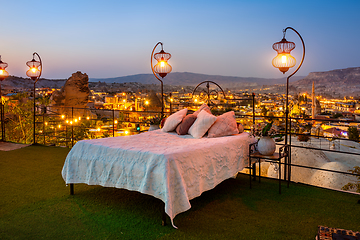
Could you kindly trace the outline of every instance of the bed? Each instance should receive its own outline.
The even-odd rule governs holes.
[[[179,135],[175,132],[165,132],[161,130],[150,131],[135,135],[79,141],[70,151],[65,161],[62,171],[62,176],[66,184],[84,183],[90,185],[100,185],[106,187],[121,188],[136,191],[156,197],[165,203],[165,212],[170,217],[172,225],[176,228],[173,221],[176,215],[186,211],[191,208],[189,200],[199,196],[204,192],[213,188],[223,181],[236,175],[236,173],[248,165],[248,146],[253,140],[247,132],[230,136],[211,138],[204,137],[197,140],[190,135]]]

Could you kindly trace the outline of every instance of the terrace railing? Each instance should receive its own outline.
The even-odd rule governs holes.
[[[89,139],[137,134],[148,130],[150,117],[160,115],[160,111],[133,111],[102,109],[62,107],[43,107],[36,108],[35,139],[37,143],[47,145],[72,147],[78,140]],[[338,137],[332,137],[322,136],[320,132],[312,131],[304,133],[299,130],[303,124],[312,123],[317,119],[290,118],[290,124],[289,129],[292,137],[289,138],[291,149],[306,149],[317,150],[329,153],[342,154],[343,158],[351,156],[356,157],[360,156],[360,151],[346,151],[344,145],[349,146],[351,142],[349,139]],[[32,143],[33,130],[32,115],[32,108],[27,107],[26,102],[23,106],[19,107],[9,102],[1,110],[4,115],[4,120],[0,128],[4,129],[4,135],[3,140],[20,143]],[[233,98],[232,101],[224,101],[220,98],[218,99],[213,99],[214,104],[211,109],[215,115],[219,115],[226,111],[234,110],[236,115],[237,121],[244,125],[245,130],[249,131],[254,124],[259,122],[276,120],[279,121],[279,126],[283,126],[285,122],[284,116],[264,116],[255,112],[259,112],[259,109],[255,109],[255,95],[242,98]],[[195,109],[203,103],[199,102],[195,103],[186,99],[181,99],[168,95],[165,99],[165,115],[168,115],[183,107],[190,107]],[[295,163],[290,161],[286,168],[291,174],[300,169],[308,169],[312,171],[318,171],[331,172],[350,176],[359,177],[359,175],[346,171],[342,171],[338,169],[328,169],[320,166]],[[299,136],[308,136],[310,145],[302,144],[294,141]],[[339,120],[326,120],[322,119],[321,122],[339,122]],[[355,162],[351,165],[360,165],[360,157],[359,162]],[[278,130],[284,134],[284,127]],[[350,121],[340,121],[346,123]]]

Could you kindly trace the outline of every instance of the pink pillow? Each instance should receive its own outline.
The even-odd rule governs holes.
[[[216,120],[217,118],[213,115],[209,113],[205,110],[203,110],[198,114],[197,118],[193,124],[190,128],[188,132],[189,132],[189,134],[198,139],[203,137],[204,135]]]
[[[189,129],[195,121],[197,117],[197,116],[193,114],[190,114],[186,116],[182,121],[176,128],[176,133],[177,131],[178,135],[185,135],[187,134]]]
[[[162,129],[165,133],[166,132],[174,131],[179,123],[181,122],[186,115],[187,111],[187,108],[185,108],[181,110],[176,112],[168,117],[167,118]]]
[[[244,127],[241,123],[237,123],[237,128],[238,126],[239,133],[243,133],[244,131]]]
[[[211,114],[211,111],[208,105],[204,103],[205,104],[202,104],[198,110],[193,113],[195,116],[199,116],[198,115],[202,110],[204,110]]]
[[[230,111],[225,113],[220,116],[218,116],[215,122],[211,127],[208,132],[208,137],[210,138],[226,136],[236,134],[240,133],[239,132],[237,125],[234,111]]]

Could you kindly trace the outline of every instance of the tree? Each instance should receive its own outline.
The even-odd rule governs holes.
[[[268,110],[265,106],[262,106],[261,111],[261,115],[263,116],[267,116]]]
[[[342,113],[336,113],[332,115],[332,118],[338,118],[343,117]]]
[[[349,139],[354,141],[359,142],[359,130],[358,132],[357,127],[354,127],[350,126],[347,131],[348,133],[348,137]]]
[[[10,100],[5,103],[5,126],[6,140],[21,143],[29,143],[33,141],[33,133],[32,135],[33,127],[33,122],[32,117],[33,113],[32,108],[33,110],[33,102],[28,100],[26,93],[16,95]]]

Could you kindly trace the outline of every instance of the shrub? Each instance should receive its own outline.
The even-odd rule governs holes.
[[[307,142],[310,138],[310,136],[306,134],[301,134],[303,135],[298,135],[297,137],[299,141],[302,141]]]
[[[357,129],[357,127],[349,127],[348,130],[348,137],[350,140],[357,141],[358,143],[359,139],[359,133]]]

